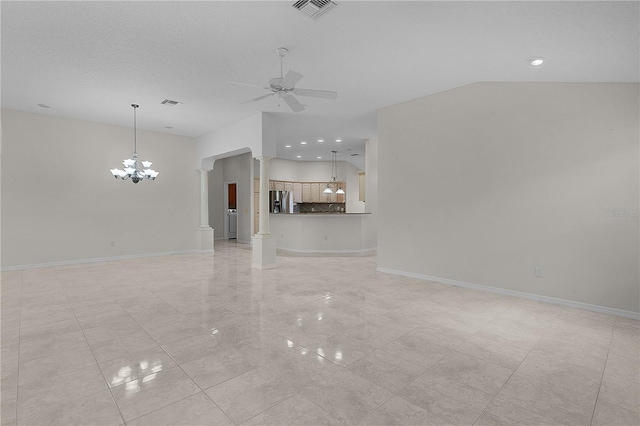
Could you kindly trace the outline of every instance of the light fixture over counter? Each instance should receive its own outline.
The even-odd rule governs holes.
[[[110,171],[115,178],[125,180],[130,179],[136,185],[140,180],[145,179],[154,180],[158,176],[159,172],[150,169],[152,163],[147,161],[138,162],[137,151],[137,136],[136,109],[140,106],[136,104],[132,104],[134,111],[134,149],[132,158],[123,160],[124,169],[111,169]]]
[[[330,181],[327,185],[323,192],[323,193],[328,194],[334,193],[330,186],[332,184],[337,184],[337,151],[333,150],[332,153],[333,154],[332,159],[332,175]],[[336,194],[345,194],[345,192],[341,186],[336,190]]]

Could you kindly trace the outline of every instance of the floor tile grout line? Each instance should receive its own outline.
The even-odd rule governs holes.
[[[95,364],[101,375],[103,379],[108,391],[112,401],[118,412],[124,424],[126,424],[126,422],[120,408],[116,402],[110,387],[109,383],[104,374],[99,366],[97,359],[85,334],[85,330],[81,326],[72,304],[70,303],[68,295],[66,289],[62,286],[64,292],[71,307],[71,309],[77,322],[81,332],[96,364]],[[92,279],[99,285],[104,288],[100,282],[94,277],[94,274],[91,274]],[[59,278],[57,270],[56,274]],[[75,399],[81,399],[83,397]]]
[[[445,348],[449,351],[444,355],[435,363],[431,366],[430,367],[426,367],[424,371],[420,374],[418,375],[409,382],[406,385],[396,392],[390,391],[390,390],[378,385],[374,383],[373,384],[385,390],[389,391],[392,395],[374,409],[361,418],[360,420],[355,424],[360,425],[364,419],[383,405],[385,404],[391,399],[395,397],[398,397],[410,403],[412,402],[408,401],[399,394],[403,390],[412,383],[416,381],[419,377],[423,376],[426,372],[430,370],[430,368],[445,357],[452,352],[453,352],[454,349]],[[396,340],[397,340],[406,335],[408,335],[414,330],[421,327],[421,325],[419,325],[414,327],[410,330],[394,339],[389,342],[381,347],[376,349],[376,350],[380,350],[384,351],[384,347]],[[406,361],[415,364],[413,365],[418,365],[409,360],[407,360],[401,357],[398,357]],[[417,339],[422,340],[429,343],[434,343],[429,341],[416,337]],[[370,381],[365,378],[362,379],[369,381],[371,383]],[[431,413],[431,412],[425,409],[427,412]],[[422,367],[421,365],[418,366]],[[368,356],[371,354],[367,355]],[[354,361],[355,362],[358,360]],[[345,368],[347,367],[346,365]]]
[[[614,328],[612,331],[609,342],[609,346],[606,357],[603,370],[600,378],[600,382],[598,387],[598,391],[595,399],[591,417],[590,424],[592,426],[595,415],[597,405],[604,378],[605,373],[607,368],[607,364],[611,348],[613,337]]]
[[[456,379],[435,371],[431,369],[449,355],[454,352],[467,341],[479,333],[492,323],[494,321],[491,321],[481,328],[481,329],[474,333],[454,348],[445,347],[450,350],[439,360],[427,368],[427,370],[413,380],[409,384],[417,380],[428,371],[435,372],[436,374],[440,374],[457,383],[462,385],[467,386],[484,393],[490,395],[486,392],[469,385],[461,382]],[[493,401],[500,391],[508,381],[531,351],[531,348],[528,353],[513,371],[501,387],[492,397],[492,398],[487,405],[474,421],[474,425],[486,409]],[[497,365],[476,356],[470,355],[477,359],[490,364]],[[542,334],[536,339],[536,344],[542,336]],[[425,339],[420,339],[429,342],[431,342]],[[534,344],[532,348],[536,345]],[[402,398],[399,394],[398,396]]]
[[[15,419],[15,423],[18,424],[18,409],[20,405],[20,363],[21,342],[22,326],[22,310],[24,287],[24,271],[21,271],[21,277],[20,284],[21,282],[20,297],[20,318],[18,336],[18,350],[17,369],[16,396]]]
[[[517,371],[523,363],[531,353],[537,344],[547,331],[557,319],[560,314],[564,309],[563,307],[555,316],[553,321],[548,324],[542,331],[540,335],[536,340],[536,341],[531,347],[523,358],[518,364],[518,365],[513,371],[497,392],[494,395],[483,411],[476,419],[474,422],[474,425],[481,417],[489,406],[491,405],[498,395]],[[515,405],[528,411],[530,411],[527,407],[523,407],[517,404],[510,402]]]
[[[512,372],[502,385],[498,391],[492,396],[492,398],[487,405],[480,414],[473,422],[474,425],[481,417],[487,409],[493,402],[497,397],[502,390],[517,371],[523,363],[531,353],[533,349],[542,336],[541,334],[538,338],[535,343],[523,358],[518,364],[518,365]],[[523,407],[515,403],[509,402],[515,405],[525,409],[525,410],[530,411],[527,407]]]
[[[482,328],[475,333],[474,333],[454,348],[444,347],[449,351],[445,354],[437,361],[430,366],[425,368],[423,372],[414,378],[402,388],[396,392],[390,391],[389,389],[383,388],[384,389],[391,392],[392,396],[376,407],[375,409],[368,413],[359,420],[357,424],[360,424],[365,418],[387,402],[394,397],[398,397],[410,403],[412,403],[401,396],[400,393],[409,385],[417,380],[429,371],[435,372],[432,369],[435,365],[452,353],[465,342],[479,332]],[[399,339],[403,336],[407,335],[411,332],[421,327],[426,326],[422,324],[414,327],[402,335],[394,339],[376,350],[380,349],[380,350],[384,351],[383,348],[392,342]],[[462,385],[469,386],[454,379],[444,375],[442,375]],[[436,344],[435,342],[432,342],[426,339],[421,339],[420,337],[414,336],[418,339],[426,342]],[[449,328],[438,323],[432,323],[432,324],[444,327]],[[405,361],[418,365],[409,360],[405,360]],[[424,409],[428,412],[431,413],[431,411]],[[424,322],[430,322],[429,320]],[[433,413],[431,414],[438,415]],[[362,378],[366,380],[366,378]],[[378,385],[377,386],[382,387]]]
[[[317,383],[314,383],[300,390],[288,397],[280,401],[273,405],[258,413],[241,423],[244,424],[254,418],[293,397],[298,395],[311,403],[317,407],[324,412],[331,416],[331,414],[314,402],[301,393],[317,385]],[[336,365],[341,368],[332,373],[327,377],[329,377],[338,373],[341,371],[347,371],[346,366]],[[280,380],[284,380],[283,379],[267,370],[262,368],[270,373]],[[319,356],[323,358],[322,356],[312,351],[311,349],[305,348]],[[333,362],[326,358],[329,362]],[[362,378],[367,381],[369,380]],[[321,379],[325,380],[326,378]],[[374,384],[375,386],[379,386]]]
[[[516,372],[524,361],[530,355],[537,344],[540,340],[545,334],[552,326],[558,318],[560,314],[565,310],[564,306],[558,313],[554,319],[554,321],[549,324],[543,331],[529,351],[510,376],[505,382],[501,388],[494,396],[487,407],[492,403],[502,389]],[[511,402],[513,404],[528,411],[531,411],[527,407],[523,407],[515,403]],[[594,403],[594,412],[595,410],[595,406],[597,402],[597,397],[596,399],[596,403]],[[602,373],[604,376],[604,368]],[[486,411],[486,407],[482,412]],[[599,386],[598,395],[600,388]],[[576,365],[571,363],[569,364]],[[612,333],[613,336],[613,330]],[[593,419],[593,413],[592,416]]]
[[[429,371],[434,372],[437,374],[442,374],[433,370],[432,368],[453,352],[463,353],[456,350],[470,339],[475,336],[487,327],[497,319],[501,315],[499,315],[492,320],[488,322],[476,332],[472,334],[462,342],[454,348],[445,347],[449,351],[444,355],[437,361],[427,368],[421,375],[417,377],[413,380],[407,386],[411,383],[415,382],[420,377],[427,373]],[[498,391],[493,395],[491,400],[483,410],[474,421],[473,424],[479,419],[486,409],[493,401],[502,388],[508,381],[513,374],[514,374],[518,367],[515,368],[509,377]],[[443,374],[442,375],[455,382],[465,386],[468,386],[474,389],[489,395],[488,393],[467,384],[461,382],[453,378]],[[474,355],[470,355],[477,359],[488,363],[494,365],[498,365],[483,359]],[[510,307],[506,309],[503,313],[506,312],[513,307],[513,301]],[[402,391],[399,391],[396,395],[401,398],[403,397],[398,394]],[[523,362],[526,357],[525,356],[518,366]],[[428,342],[432,343],[425,339],[420,339]],[[441,324],[435,323],[439,325]],[[539,336],[537,340],[539,340]]]

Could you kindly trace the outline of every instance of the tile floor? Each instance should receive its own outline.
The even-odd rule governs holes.
[[[293,424],[298,425],[343,424],[469,424],[571,424],[640,424],[640,329],[638,321],[374,272],[375,256],[335,257],[279,256],[277,270],[252,270],[250,246],[225,242],[216,244],[216,255],[184,255],[6,272],[2,273],[1,314],[1,425]]]

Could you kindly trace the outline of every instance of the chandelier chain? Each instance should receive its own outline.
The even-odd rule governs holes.
[[[140,105],[134,104],[130,105],[134,108],[134,154],[138,155],[137,154],[137,122],[136,111],[139,106]]]

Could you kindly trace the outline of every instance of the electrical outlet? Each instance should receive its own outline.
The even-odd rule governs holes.
[[[324,240],[327,241],[328,239],[328,237],[326,236],[324,236]]]
[[[111,247],[115,247],[115,241],[111,240],[113,241],[110,241],[110,245]]]
[[[535,276],[541,278],[543,277],[543,268],[540,266],[536,266],[535,269]]]

